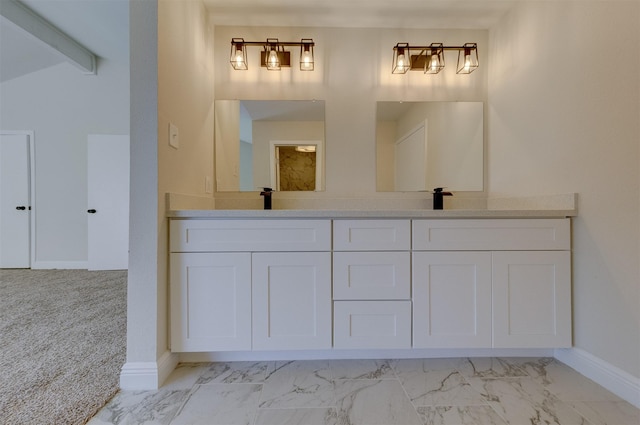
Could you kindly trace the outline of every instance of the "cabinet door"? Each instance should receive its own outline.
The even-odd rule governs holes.
[[[329,252],[284,252],[282,253],[254,253],[252,257],[252,270],[253,350],[322,349],[331,348],[331,256]]]
[[[412,268],[413,296],[413,346],[417,348],[456,348],[491,347],[491,252],[414,252]]]
[[[251,350],[251,253],[171,253],[171,273],[171,349],[175,352],[242,350]]]
[[[505,347],[525,348],[540,347],[571,347],[571,296],[570,251],[521,251],[519,252],[493,252],[493,345],[500,348]]]

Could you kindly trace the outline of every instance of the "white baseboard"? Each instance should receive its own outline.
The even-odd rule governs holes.
[[[180,362],[212,362],[235,361],[262,361],[285,360],[316,360],[339,359],[392,359],[415,358],[444,358],[467,357],[553,357],[553,350],[547,349],[412,349],[358,350],[342,350],[334,349],[329,350],[281,351],[253,351],[231,352],[214,352],[180,353]]]
[[[31,265],[31,269],[82,269],[86,270],[88,267],[88,261],[34,261]]]
[[[572,348],[568,349],[556,349],[554,352],[554,357],[561,362],[569,366],[578,372],[597,383],[638,408],[640,408],[640,378],[636,377],[585,351],[578,348]]]
[[[120,388],[123,390],[153,390],[158,389],[176,367],[180,357],[167,351],[155,362],[128,362],[123,365],[120,375]]]

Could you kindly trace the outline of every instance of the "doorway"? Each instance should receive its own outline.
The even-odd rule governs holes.
[[[271,187],[278,191],[318,191],[322,190],[323,184],[323,156],[322,143],[318,141],[270,141],[270,161]]]
[[[34,149],[34,133],[30,131],[0,131],[0,268],[30,268],[35,255],[35,201],[35,172]]]

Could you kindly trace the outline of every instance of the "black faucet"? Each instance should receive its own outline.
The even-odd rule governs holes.
[[[271,210],[272,208],[272,197],[273,189],[268,187],[264,187],[262,192],[260,192],[260,196],[264,196],[264,209],[267,210]]]
[[[443,208],[443,196],[452,196],[454,195],[450,192],[443,192],[443,188],[435,188],[433,194],[433,210],[442,210]]]

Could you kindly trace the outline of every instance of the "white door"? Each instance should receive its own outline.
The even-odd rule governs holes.
[[[0,268],[30,268],[30,216],[31,212],[30,193],[30,136],[26,134],[10,134],[2,133],[0,137]]]
[[[128,268],[129,226],[129,176],[130,170],[129,135],[89,135],[88,142],[88,270],[115,270]]]
[[[486,348],[491,346],[491,252],[413,252],[413,346],[419,348]]]
[[[332,330],[331,269],[331,254],[327,252],[267,252],[252,254],[252,296],[253,350],[326,349],[331,348]]]

